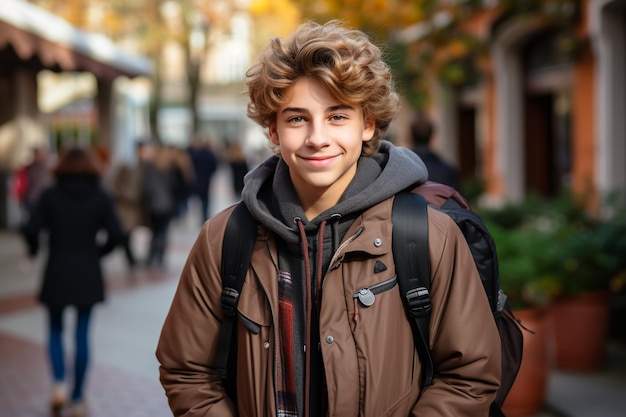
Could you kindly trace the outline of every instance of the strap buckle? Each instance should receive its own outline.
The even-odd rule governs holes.
[[[409,290],[405,295],[407,302],[409,314],[413,317],[421,317],[429,314],[432,307],[430,301],[429,290],[424,287],[419,287]]]
[[[224,287],[222,291],[221,297],[221,301],[224,313],[224,315],[230,317],[235,317],[236,313],[237,304],[239,296],[239,292],[234,289],[230,287]]]

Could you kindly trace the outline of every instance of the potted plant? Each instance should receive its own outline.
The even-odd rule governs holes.
[[[557,296],[551,306],[550,312],[554,325],[554,333],[556,353],[556,363],[559,368],[577,371],[594,370],[603,367],[608,339],[610,314],[613,293],[622,290],[624,283],[624,256],[626,252],[626,221],[623,215],[593,221],[565,226],[562,238],[557,244],[560,253],[555,269],[559,282]]]
[[[557,249],[552,244],[556,230],[546,222],[540,219],[540,204],[538,199],[532,195],[520,203],[507,205],[499,209],[493,209],[480,212],[495,242],[498,255],[500,282],[500,286],[507,296],[512,307],[515,311],[528,310],[545,310],[560,283],[558,279],[554,274],[552,266],[559,254]]]

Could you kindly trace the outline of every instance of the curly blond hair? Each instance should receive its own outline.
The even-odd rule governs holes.
[[[364,119],[375,119],[375,132],[371,141],[363,142],[363,156],[372,156],[378,149],[382,137],[397,114],[399,102],[389,66],[383,61],[381,49],[372,43],[369,37],[361,31],[349,28],[339,21],[334,20],[322,25],[314,22],[307,22],[301,25],[286,39],[273,38],[266,49],[260,56],[258,62],[247,71],[247,94],[249,98],[247,109],[247,116],[266,129],[276,120],[277,112],[283,103],[284,91],[302,77],[311,77],[324,84],[332,96],[342,103],[352,105],[358,105],[363,109]]]

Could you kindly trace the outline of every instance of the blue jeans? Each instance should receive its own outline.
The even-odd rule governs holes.
[[[83,388],[89,357],[89,352],[88,333],[92,307],[90,306],[77,307],[77,317],[75,333],[75,352],[74,375],[74,383],[71,397],[72,401],[77,401],[83,398]],[[47,306],[49,318],[49,355],[54,379],[56,383],[61,383],[65,381],[65,353],[63,347],[63,313],[66,306]]]

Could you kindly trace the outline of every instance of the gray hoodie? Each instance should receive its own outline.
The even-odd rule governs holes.
[[[322,221],[353,216],[387,199],[410,186],[425,182],[428,176],[427,170],[421,159],[409,149],[396,146],[387,141],[382,141],[379,152],[372,157],[360,157],[356,175],[337,205],[321,214],[311,221],[307,221],[289,177],[288,167],[279,156],[270,157],[246,176],[242,196],[246,205],[254,217],[266,227],[276,233],[282,239],[290,243],[299,243],[300,239],[294,219],[298,218],[302,220],[307,234],[316,231]]]

